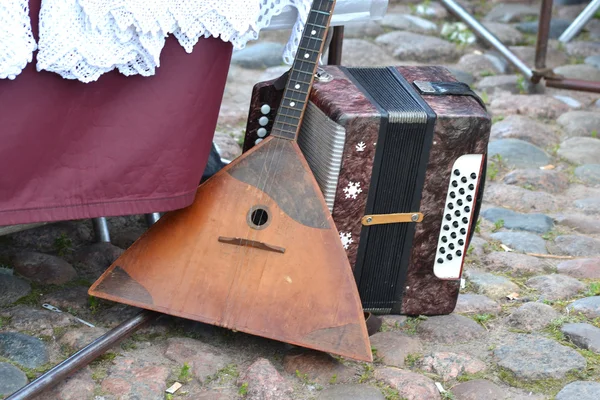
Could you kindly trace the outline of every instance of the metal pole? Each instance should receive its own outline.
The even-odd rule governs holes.
[[[148,311],[142,311],[141,313],[118,326],[93,342],[39,377],[10,396],[5,400],[28,400],[33,399],[44,391],[53,387],[72,374],[85,366],[108,350],[113,346],[139,329],[146,323],[159,316],[159,313]]]
[[[588,5],[573,22],[561,35],[558,40],[561,42],[566,43],[573,39],[590,20],[594,15],[600,8],[600,0],[593,0]]]
[[[160,219],[161,215],[160,213],[151,213],[149,214],[145,214],[145,218],[147,226],[149,227],[156,223]]]
[[[95,235],[97,242],[110,242],[110,233],[108,228],[107,219],[104,217],[97,218],[92,219]]]
[[[342,60],[342,52],[344,32],[344,26],[337,26],[333,28],[333,35],[329,49],[328,61],[328,65],[340,65]]]
[[[537,40],[536,45],[535,64],[535,68],[539,70],[546,68],[546,60],[548,43],[549,37],[550,25],[552,17],[553,0],[542,0],[541,6]]]
[[[600,82],[595,81],[591,81],[571,79],[546,79],[546,86],[554,88],[563,89],[582,91],[596,93],[600,93]]]
[[[443,5],[454,15],[468,26],[483,40],[498,51],[522,74],[529,80],[533,77],[533,72],[528,66],[513,53],[497,38],[482,25],[463,8],[453,0],[440,0]]]

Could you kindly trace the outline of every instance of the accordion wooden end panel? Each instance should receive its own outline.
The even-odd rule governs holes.
[[[459,291],[464,260],[479,212],[485,180],[486,154],[491,125],[490,117],[479,98],[442,67],[347,68],[328,66],[323,68],[330,79],[315,82],[298,141],[324,196],[353,269],[364,310],[382,314],[429,315],[449,314],[454,310]],[[258,83],[253,93],[244,147],[246,152],[269,136],[274,112],[281,101],[280,81]],[[393,221],[370,225],[364,222],[371,216],[377,221]]]

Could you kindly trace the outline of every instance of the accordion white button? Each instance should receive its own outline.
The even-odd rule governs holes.
[[[255,141],[255,145],[257,145],[264,139],[260,138]]]
[[[261,117],[259,120],[259,124],[262,126],[266,126],[268,124],[269,120],[267,117]]]
[[[266,115],[267,114],[271,111],[271,107],[267,104],[266,104],[262,106],[261,109],[262,114]]]
[[[264,138],[266,136],[267,132],[268,131],[264,128],[259,128],[257,132],[257,134],[260,138]]]

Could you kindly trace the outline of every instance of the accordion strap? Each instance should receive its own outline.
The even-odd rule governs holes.
[[[459,96],[471,96],[481,105],[483,109],[487,111],[485,103],[466,83],[460,82],[440,82],[418,81],[412,82],[422,95],[429,95],[446,96],[450,95]]]

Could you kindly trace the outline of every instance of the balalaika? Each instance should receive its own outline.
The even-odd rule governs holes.
[[[320,76],[313,88],[298,142],[316,178],[334,219],[354,272],[364,310],[384,314],[430,315],[451,313],[456,304],[464,260],[479,212],[485,179],[486,154],[491,122],[483,102],[466,84],[458,82],[446,69],[439,67],[348,68],[328,66],[320,70]],[[254,88],[244,147],[245,152],[269,136],[273,120],[270,110],[276,109],[281,99],[280,80],[258,83]]]

